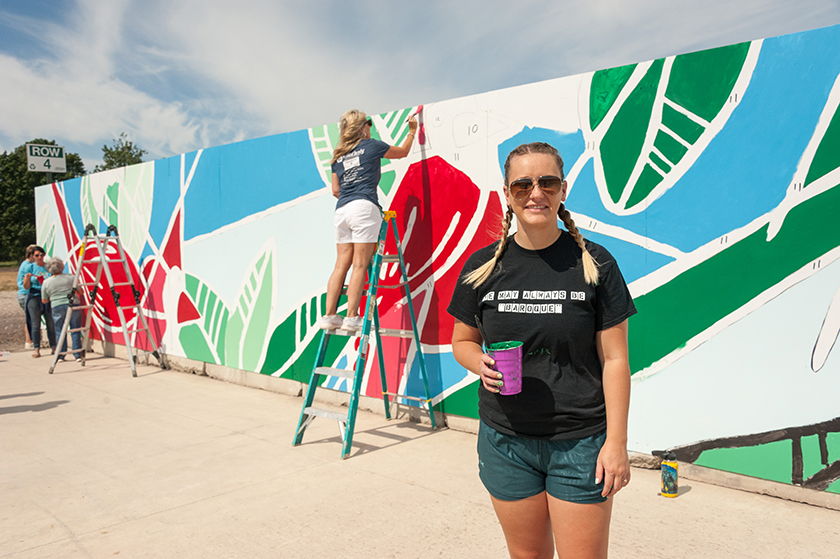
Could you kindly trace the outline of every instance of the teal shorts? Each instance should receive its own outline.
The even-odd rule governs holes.
[[[601,494],[604,482],[595,483],[595,472],[597,457],[606,439],[606,431],[580,439],[556,440],[530,439],[501,433],[481,421],[479,429],[478,440],[479,473],[481,481],[492,496],[500,500],[513,501],[530,497],[545,491],[553,497],[566,501],[581,503],[600,503],[606,500]]]

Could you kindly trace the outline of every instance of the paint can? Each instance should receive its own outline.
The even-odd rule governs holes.
[[[673,498],[678,497],[678,463],[673,452],[667,451],[662,454],[663,459],[661,463],[661,484],[660,495],[664,497]]]

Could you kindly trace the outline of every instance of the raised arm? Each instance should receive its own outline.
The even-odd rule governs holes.
[[[418,125],[416,117],[411,117],[408,122],[409,128],[409,132],[401,146],[394,146],[390,147],[383,157],[389,159],[397,159],[406,157],[409,153],[415,136]]]

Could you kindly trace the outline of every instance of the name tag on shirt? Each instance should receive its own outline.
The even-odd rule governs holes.
[[[346,171],[353,168],[357,167],[361,164],[358,156],[356,157],[348,158],[343,161],[344,170]]]

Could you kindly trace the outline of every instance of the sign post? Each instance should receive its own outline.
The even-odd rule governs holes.
[[[39,144],[26,144],[27,162],[28,171],[36,172],[57,173],[61,174],[66,173],[66,163],[64,149],[62,146]]]

